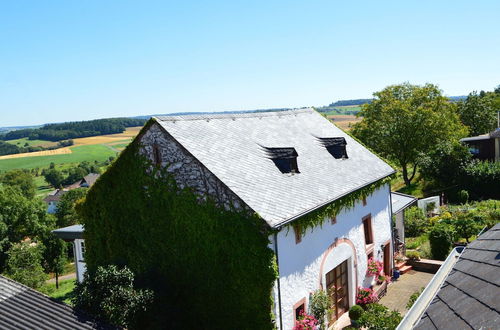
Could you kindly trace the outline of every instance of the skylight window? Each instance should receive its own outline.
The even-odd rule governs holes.
[[[335,159],[347,159],[348,157],[346,147],[347,142],[346,141],[344,137],[333,137],[331,138],[318,138],[321,143],[327,150]]]
[[[263,147],[269,159],[271,159],[279,170],[283,173],[300,173],[298,169],[297,160],[298,155],[295,149],[291,147],[279,148],[271,148]]]

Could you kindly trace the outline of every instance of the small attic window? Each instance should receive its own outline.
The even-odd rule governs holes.
[[[279,148],[270,148],[264,147],[264,148],[269,159],[271,159],[279,170],[283,173],[300,173],[298,169],[297,160],[298,155],[295,149],[291,147]]]
[[[347,159],[348,157],[346,149],[346,145],[347,143],[344,137],[333,137],[331,138],[318,138],[321,143],[327,150],[335,159]]]

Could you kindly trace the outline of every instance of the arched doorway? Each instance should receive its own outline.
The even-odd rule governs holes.
[[[328,290],[331,295],[334,309],[330,322],[334,322],[350,308],[355,302],[355,297],[357,285],[356,256],[355,246],[347,239],[339,239],[328,248],[324,253],[320,268],[320,287]]]

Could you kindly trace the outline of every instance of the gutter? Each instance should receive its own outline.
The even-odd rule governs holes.
[[[397,172],[394,169],[392,172],[379,178],[372,181],[364,185],[353,190],[351,190],[345,193],[330,200],[298,214],[279,224],[275,227],[274,228],[279,230],[284,226],[290,223],[307,214],[323,207],[333,202],[346,196],[355,191],[363,188],[367,186],[383,179],[392,175]]]
[[[279,268],[278,246],[277,232],[275,232],[273,236],[274,236],[274,248],[276,257],[276,261],[278,272],[277,285],[278,293],[278,297],[279,317],[280,329],[283,329],[282,310],[281,300],[281,296]]]

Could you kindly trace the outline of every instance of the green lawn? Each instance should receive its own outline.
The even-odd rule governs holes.
[[[37,146],[48,147],[57,145],[57,142],[48,141],[44,140],[30,140],[27,138],[20,138],[22,139],[9,140],[4,142],[6,142],[12,144],[14,144],[20,147],[24,147],[27,142],[29,146],[35,147]]]
[[[43,197],[53,190],[55,190],[44,180],[46,179],[42,176],[37,176],[39,177],[34,177],[34,181],[36,186],[37,186],[36,195],[39,196]]]
[[[323,114],[330,115],[336,115],[353,114],[350,112],[358,112],[361,110],[361,106],[338,106],[334,107],[326,107],[322,109],[328,111]]]
[[[76,284],[74,278],[69,280],[65,280],[59,281],[59,289],[56,290],[55,283],[47,283],[37,290],[53,298],[58,301],[71,305],[71,299],[73,295],[73,291]]]
[[[65,154],[45,156],[29,157],[6,159],[0,160],[0,171],[7,171],[13,169],[21,169],[44,168],[49,167],[50,163],[60,164],[73,163],[79,163],[84,161],[88,161],[92,162],[96,160],[101,161],[107,160],[111,156],[116,157],[116,152],[104,145],[84,145],[82,146],[71,147],[72,153],[70,154]]]

